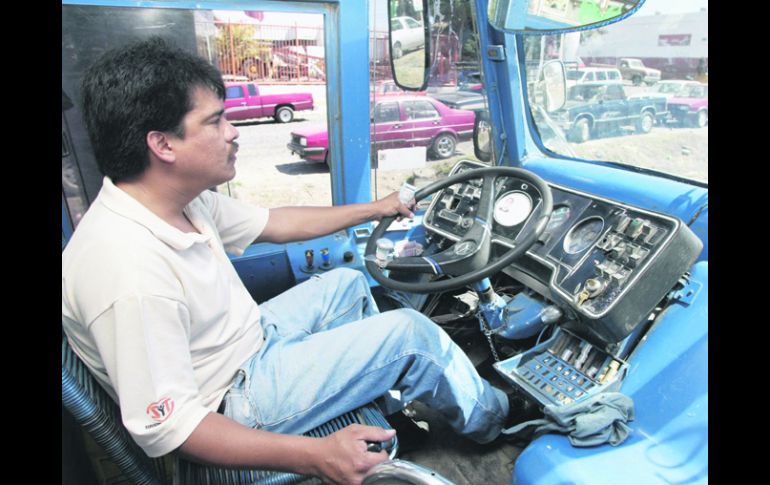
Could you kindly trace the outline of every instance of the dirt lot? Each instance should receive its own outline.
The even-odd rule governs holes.
[[[269,87],[274,92],[281,90],[312,91],[317,109],[295,113],[295,120],[287,124],[279,124],[270,119],[237,124],[240,135],[236,178],[228,186],[219,187],[221,191],[254,204],[270,207],[286,205],[331,205],[330,173],[324,164],[305,161],[290,153],[286,146],[293,130],[315,126],[323,129],[326,123],[326,108],[324,86]],[[629,150],[635,154],[637,165],[708,182],[708,127],[699,129],[656,127],[647,135],[608,136],[571,146],[577,156],[603,160],[622,160]],[[421,185],[448,172],[458,159],[473,158],[472,142],[458,143],[456,156],[442,161],[429,161],[424,169],[384,171],[373,172],[372,186],[380,197],[399,187],[407,178]]]

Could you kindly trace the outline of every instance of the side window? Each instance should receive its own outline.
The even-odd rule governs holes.
[[[373,178],[372,188],[373,198],[382,198],[394,190],[398,191],[405,180],[419,188],[445,176],[460,159],[476,159],[472,140],[473,128],[477,114],[487,110],[486,92],[480,60],[483,50],[480,46],[472,11],[466,0],[450,0],[430,1],[427,10],[416,9],[423,2],[415,1],[400,2],[399,10],[407,4],[397,21],[389,21],[388,14],[393,3],[389,0],[368,0],[370,33],[369,68],[372,95],[369,100],[372,116],[370,140]],[[389,28],[398,35],[408,32],[421,40],[423,25],[430,26],[431,40],[426,49],[430,50],[434,62],[429,64],[425,90],[397,95],[398,88],[391,94],[388,87],[393,86],[390,46],[388,40]],[[424,54],[423,49],[403,52],[402,59],[408,64],[419,61]],[[438,102],[456,110],[451,123],[443,124],[444,119],[438,117],[442,109]],[[395,128],[399,123],[386,123],[398,119],[405,121],[411,127]],[[575,67],[569,70],[576,73],[575,80],[583,73]],[[427,199],[420,203],[428,204]]]
[[[592,72],[588,72],[590,73],[587,73],[584,80],[587,81],[593,81],[595,80],[594,73]]]
[[[604,71],[600,71],[596,73],[597,79],[603,81],[607,79],[606,74]]]
[[[611,85],[607,87],[605,99],[612,100],[620,100],[624,99],[624,94],[621,86],[617,85]]]
[[[406,18],[405,20],[408,27],[409,28],[419,28],[420,26],[420,24],[416,21],[411,18]]]
[[[233,99],[244,98],[244,94],[243,90],[241,86],[231,86],[226,88],[226,99]]]
[[[427,119],[436,118],[440,116],[433,104],[428,101],[408,101],[404,103],[407,119]]]
[[[257,95],[257,91],[255,85],[253,84],[248,84],[248,91],[250,96],[255,96]]]
[[[399,107],[397,102],[387,102],[385,103],[381,103],[376,106],[374,114],[374,123],[395,122],[400,121],[400,116]]]
[[[607,74],[609,80],[620,80],[620,76],[619,72],[615,71],[609,71]]]

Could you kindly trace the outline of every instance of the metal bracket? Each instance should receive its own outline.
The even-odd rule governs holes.
[[[702,283],[690,279],[689,275],[686,275],[679,279],[679,283],[682,287],[671,292],[670,297],[672,301],[678,301],[688,307],[695,299],[702,289]]]
[[[487,54],[488,58],[492,61],[504,61],[506,58],[504,46],[500,45],[491,45],[487,47]]]

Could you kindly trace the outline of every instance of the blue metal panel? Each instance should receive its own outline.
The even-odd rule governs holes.
[[[332,149],[332,196],[334,205],[372,201],[371,183],[369,95],[369,48],[368,1],[352,0],[340,5],[338,10],[339,22],[330,22],[330,28],[337,28],[329,42],[339,42],[340,64],[327,66],[327,76],[336,75],[339,82],[331,83],[327,99],[330,112],[330,125],[340,124],[340,133],[330,132],[330,145]]]
[[[495,128],[493,142],[498,165],[519,165],[519,159],[518,152],[524,135],[518,135],[513,126],[517,126],[514,118],[524,113],[520,92],[516,91],[520,81],[515,63],[490,60],[487,49],[481,48],[481,62],[485,80],[489,112],[491,123]],[[507,59],[516,59],[516,53],[514,35],[504,34],[492,28],[488,21],[486,0],[476,0],[475,10],[481,46],[496,45],[503,45],[506,50],[505,54]]]
[[[236,271],[254,300],[258,302],[263,302],[292,287],[296,282],[292,274],[285,246],[267,243],[249,246],[240,257],[230,257]]]
[[[530,484],[544,485],[569,483],[578,484],[660,484],[681,483],[696,484],[708,482],[708,261],[697,263],[692,270],[692,280],[701,286],[701,290],[687,303],[678,301],[668,308],[629,359],[629,372],[620,390],[634,399],[636,419],[629,424],[633,430],[627,441],[616,447],[608,445],[592,448],[574,448],[563,435],[546,435],[532,442],[520,455],[515,465],[512,483],[521,485]]]

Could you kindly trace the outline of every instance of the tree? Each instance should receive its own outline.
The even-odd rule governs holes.
[[[259,39],[256,26],[245,24],[217,24],[218,32],[216,39],[216,44],[221,61],[221,72],[231,74],[241,74],[253,78],[264,71],[264,66],[270,66],[272,58],[272,46],[270,41]]]

